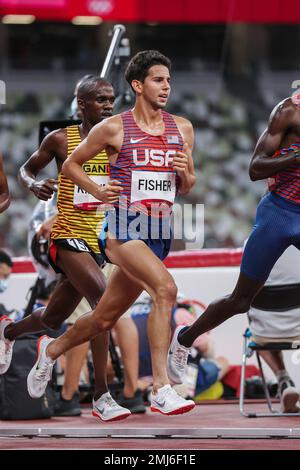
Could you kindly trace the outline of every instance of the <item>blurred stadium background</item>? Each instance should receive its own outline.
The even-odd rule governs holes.
[[[269,113],[276,103],[293,92],[292,83],[299,78],[299,59],[297,46],[300,40],[300,2],[295,0],[211,0],[207,2],[197,0],[0,0],[0,79],[6,83],[6,104],[0,106],[0,148],[3,153],[13,202],[0,219],[0,245],[8,248],[14,256],[26,255],[26,239],[29,219],[37,199],[22,189],[17,180],[17,170],[37,147],[40,120],[68,118],[75,82],[86,73],[100,73],[110,41],[109,32],[117,22],[126,25],[125,38],[129,38],[130,56],[143,49],[158,49],[170,57],[173,63],[173,89],[168,111],[188,117],[195,125],[196,141],[194,157],[198,181],[192,193],[182,202],[205,203],[205,248],[241,246],[248,235],[254,219],[256,204],[265,189],[264,183],[251,183],[248,174],[248,165],[256,140],[265,127]],[[120,76],[112,77],[118,88],[124,87]],[[54,166],[47,174],[55,175]]]

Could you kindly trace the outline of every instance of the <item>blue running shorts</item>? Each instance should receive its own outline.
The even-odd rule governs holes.
[[[265,282],[267,279],[274,265],[281,255],[291,244],[300,250],[300,205],[292,203],[273,193],[269,193],[261,199],[257,209],[255,225],[245,247],[241,265],[241,272],[250,278],[254,280]]]
[[[102,229],[98,240],[101,253],[106,261],[110,262],[105,253],[107,232],[111,233],[115,238],[125,243],[131,240],[142,240],[152,251],[156,256],[162,260],[169,254],[172,238],[171,221],[171,217],[151,217],[140,212],[131,214],[128,210],[116,208],[114,210],[106,212],[105,218],[103,222]]]

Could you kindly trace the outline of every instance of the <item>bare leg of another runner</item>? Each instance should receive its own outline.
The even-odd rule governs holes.
[[[74,287],[65,276],[61,276],[61,277],[57,284],[47,307],[43,307],[36,310],[30,315],[18,322],[8,324],[5,330],[5,337],[11,341],[16,339],[19,336],[26,333],[43,331],[46,328],[58,329],[61,325],[72,313],[76,308],[83,296]]]
[[[76,321],[74,325],[66,332],[47,346],[47,355],[56,360],[60,355],[71,348],[83,343],[96,336],[101,331],[110,329],[113,324],[132,304],[137,298],[143,290],[139,285],[134,283],[130,278],[117,267],[111,276],[109,283],[95,311],[88,312]],[[100,308],[104,315],[104,320],[98,318]]]
[[[106,284],[106,279],[96,262],[90,254],[83,252],[79,253],[59,248],[58,249],[58,263],[60,268],[65,272],[69,279],[76,288],[87,300],[92,308],[95,308],[104,291]],[[107,390],[107,375],[106,371],[107,367],[108,345],[108,334],[105,330],[91,340],[91,347],[93,358],[96,388],[95,400]]]
[[[77,392],[81,371],[85,361],[86,361],[87,354],[89,347],[89,343],[87,342],[68,351],[65,353],[66,358],[64,372],[64,384],[61,393],[63,400],[71,400],[73,397],[75,392]]]
[[[213,329],[234,315],[247,312],[249,309],[252,301],[263,286],[265,282],[257,281],[251,279],[241,272],[236,286],[232,294],[210,303],[205,311],[188,329],[183,331],[179,336],[181,344],[186,347],[190,347],[198,336],[208,331]]]
[[[74,348],[66,352],[65,356],[64,377],[64,383],[61,392],[61,397],[65,400],[72,400],[74,394],[78,391],[78,387],[80,380],[82,369],[87,363],[87,354],[90,346],[89,341],[81,345]],[[80,316],[89,311],[90,307],[86,299],[84,297],[73,313],[67,320],[68,328],[70,328]],[[62,402],[62,411],[64,412],[65,405]],[[76,399],[75,397],[74,407],[76,410]]]
[[[127,317],[121,317],[114,326],[114,329],[117,335],[118,345],[120,349],[122,360],[124,367],[124,386],[123,393],[126,398],[134,396],[138,386],[139,351],[138,342],[139,341],[137,329],[132,319]]]
[[[13,340],[20,335],[29,332],[42,331],[45,327],[56,329],[60,327],[64,320],[68,318],[75,309],[83,296],[86,297],[92,308],[96,306],[105,288],[106,282],[104,275],[94,259],[89,253],[83,252],[75,252],[58,247],[57,263],[67,277],[62,276],[56,288],[46,309],[38,309],[22,321],[8,325],[5,331],[5,335],[9,340]],[[104,393],[107,389],[106,370],[108,351],[108,332],[102,332],[99,336],[94,338],[91,342],[95,372],[95,378],[97,395]],[[78,378],[78,365],[72,362],[74,358],[71,350],[69,355],[71,360],[67,366],[68,372],[73,378],[77,375]]]

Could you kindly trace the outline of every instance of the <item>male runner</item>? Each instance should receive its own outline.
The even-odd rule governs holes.
[[[151,396],[151,409],[165,414],[185,413],[194,407],[194,402],[180,398],[170,385],[166,369],[166,361],[170,332],[170,319],[172,307],[176,300],[177,286],[162,262],[167,255],[171,244],[170,234],[165,235],[165,229],[170,226],[171,211],[176,191],[182,194],[189,193],[195,181],[191,152],[193,148],[193,129],[191,123],[183,118],[171,115],[162,110],[167,103],[170,92],[170,60],[157,51],[142,51],[132,58],[126,70],[125,76],[135,93],[136,101],[133,110],[118,115],[104,121],[93,128],[88,136],[64,163],[63,172],[78,185],[83,188],[98,200],[115,205],[114,216],[108,219],[108,231],[102,234],[100,244],[107,258],[117,266],[110,279],[107,289],[95,310],[77,321],[71,329],[54,342],[50,337],[40,341],[38,360],[28,377],[28,386],[43,391],[56,358],[65,351],[112,327],[118,319],[131,305],[144,289],[150,294],[153,304],[148,323],[148,332],[151,351],[153,376],[153,392]],[[105,149],[108,154],[112,181],[106,193],[81,170],[83,164]],[[43,381],[39,372],[41,367],[46,377]],[[134,231],[134,225],[140,225],[140,232]],[[157,238],[153,235],[154,231],[160,232]],[[121,205],[118,199],[123,196]]]
[[[0,213],[4,212],[9,206],[10,204],[10,197],[9,192],[6,175],[4,170],[3,161],[2,155],[0,153]]]
[[[278,104],[272,111],[267,128],[258,140],[250,165],[249,172],[252,181],[269,178],[269,192],[263,197],[258,206],[254,228],[244,249],[240,273],[236,286],[231,294],[210,304],[206,310],[190,328],[177,327],[171,344],[168,357],[168,368],[170,378],[175,382],[181,383],[188,355],[189,348],[197,337],[205,332],[214,328],[234,315],[248,311],[254,298],[263,286],[276,262],[289,245],[293,245],[300,250],[300,157],[299,153],[300,143],[300,110],[298,104],[294,98],[287,98]]]
[[[37,152],[33,154],[20,170],[20,179],[24,186],[32,191],[39,199],[48,200],[52,195],[57,183],[55,179],[36,180],[37,173],[55,158],[59,174],[57,203],[58,215],[52,228],[49,260],[55,271],[61,275],[52,297],[46,309],[38,309],[19,323],[13,323],[7,317],[0,322],[0,339],[6,344],[6,354],[0,358],[0,373],[5,373],[10,364],[14,340],[26,332],[40,331],[46,328],[56,329],[73,313],[83,296],[87,299],[91,307],[95,308],[106,287],[105,278],[100,268],[103,263],[103,258],[99,252],[97,237],[97,231],[104,218],[104,211],[98,211],[99,203],[78,186],[61,173],[62,164],[95,124],[111,116],[115,97],[111,84],[105,80],[94,77],[82,82],[78,89],[77,97],[83,120],[81,125],[57,130],[46,136]],[[93,402],[93,414],[105,421],[125,418],[130,415],[130,411],[118,405],[112,398],[107,390],[106,375],[106,368],[108,352],[108,334],[104,332],[92,339],[91,344],[95,372],[96,392]],[[109,193],[108,174],[108,160],[105,152],[99,152],[93,160],[85,163],[82,169],[102,187],[104,194]],[[34,399],[36,392],[31,388],[29,392]]]

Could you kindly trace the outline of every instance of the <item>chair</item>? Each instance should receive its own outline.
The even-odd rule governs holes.
[[[271,351],[278,350],[282,351],[287,350],[295,350],[300,348],[300,341],[290,342],[285,341],[279,342],[272,342],[261,345],[251,340],[251,332],[249,328],[247,328],[243,336],[244,337],[243,352],[241,370],[240,395],[239,405],[240,413],[244,416],[250,418],[261,417],[296,416],[300,417],[300,413],[283,413],[273,407],[271,398],[265,377],[260,356],[260,351]],[[260,369],[266,401],[269,411],[268,413],[258,412],[247,412],[245,409],[245,372],[247,359],[251,357],[255,352],[259,369]]]

